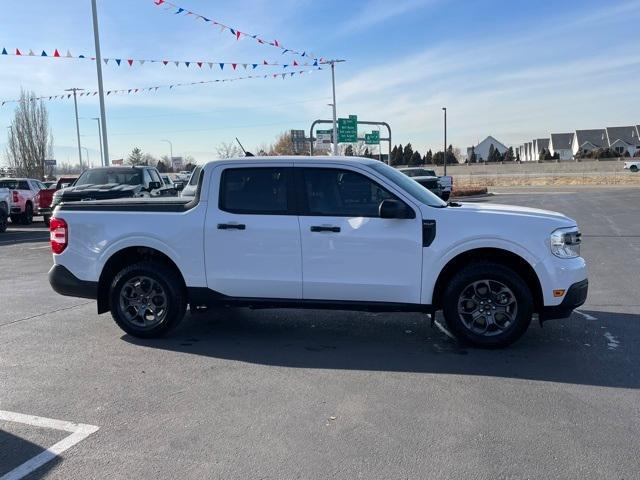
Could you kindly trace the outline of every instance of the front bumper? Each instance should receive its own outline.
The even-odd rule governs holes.
[[[560,319],[569,317],[573,310],[584,304],[586,300],[588,292],[588,279],[583,280],[573,284],[568,290],[563,300],[559,305],[553,306],[544,306],[539,315],[541,321],[555,319]]]
[[[56,264],[52,266],[48,275],[50,283],[54,291],[62,295],[76,297],[92,299],[97,299],[98,293],[97,282],[85,281],[79,279],[64,266]]]

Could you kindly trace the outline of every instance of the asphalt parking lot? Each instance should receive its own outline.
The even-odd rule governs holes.
[[[108,315],[96,315],[95,302],[59,296],[50,289],[46,276],[51,260],[43,224],[10,229],[0,240],[0,476],[75,435],[58,457],[26,477],[64,479],[108,478],[377,479],[403,478],[472,479],[526,478],[634,479],[640,475],[640,188],[607,187],[524,187],[498,190],[494,197],[474,200],[524,205],[560,211],[578,220],[583,232],[583,254],[590,268],[589,301],[569,319],[533,325],[521,341],[506,350],[486,351],[463,348],[419,315],[277,310],[217,310],[188,317],[169,338],[141,341],[123,334]]]

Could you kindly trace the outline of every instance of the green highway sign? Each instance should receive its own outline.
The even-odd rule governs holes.
[[[338,143],[357,143],[357,115],[350,115],[349,118],[338,118]]]
[[[369,134],[365,134],[365,144],[370,145],[379,145],[380,141],[379,131],[373,131]]]

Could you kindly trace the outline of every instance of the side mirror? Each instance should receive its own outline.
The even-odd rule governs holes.
[[[401,219],[414,218],[415,216],[413,212],[403,203],[397,200],[391,199],[386,199],[381,202],[379,206],[379,217],[386,219]]]
[[[174,188],[178,191],[182,191],[184,188],[184,184],[181,182],[178,182],[174,183]]]
[[[149,181],[149,185],[148,189],[151,191],[152,190],[156,190],[161,188],[161,183],[156,181],[151,181],[150,183]]]

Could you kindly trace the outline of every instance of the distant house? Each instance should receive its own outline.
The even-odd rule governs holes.
[[[626,126],[622,127],[607,127],[606,129],[607,140],[610,148],[616,152],[622,157],[627,151],[632,157],[639,148],[640,150],[640,140],[637,126]]]
[[[552,156],[558,155],[560,160],[564,161],[573,159],[572,142],[573,142],[574,134],[572,133],[559,133],[553,134],[550,135],[549,150]]]
[[[533,145],[532,159],[535,161],[539,160],[540,153],[545,150],[548,150],[549,146],[550,138],[542,138],[540,139],[534,139],[532,143]]]
[[[609,143],[607,139],[607,134],[605,129],[591,129],[589,130],[576,130],[572,143],[572,152],[574,156],[580,152],[585,153],[600,149],[609,147]]]
[[[467,147],[467,158],[471,161],[472,152],[475,153],[476,159],[476,163],[480,162],[484,162],[488,160],[488,159],[492,144],[495,150],[496,148],[502,156],[508,149],[506,146],[491,136],[487,136],[484,140],[473,147]]]

